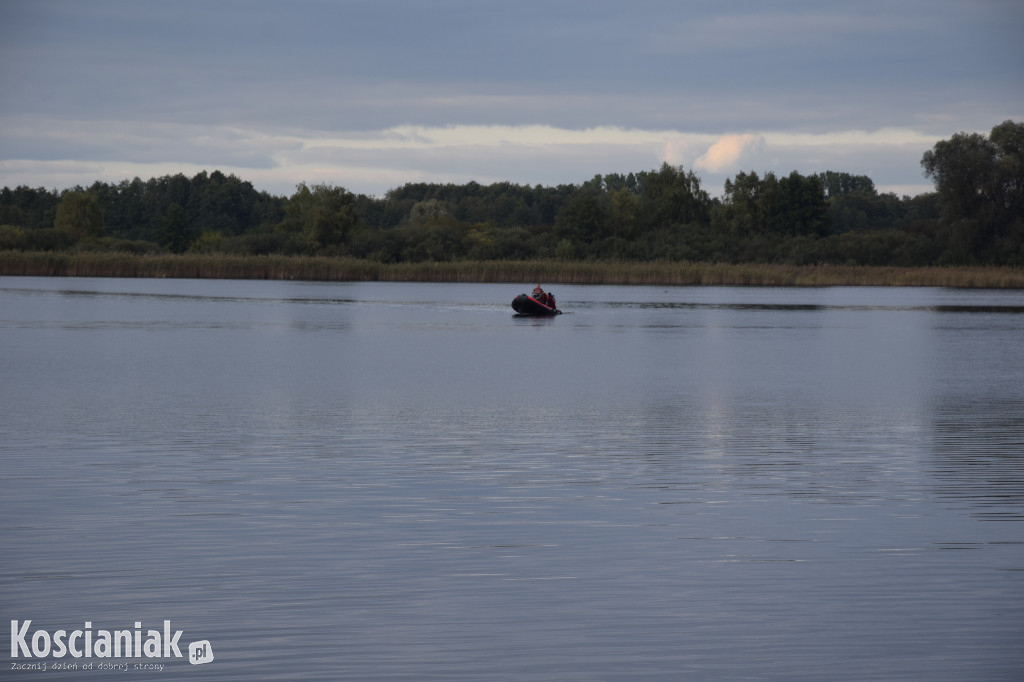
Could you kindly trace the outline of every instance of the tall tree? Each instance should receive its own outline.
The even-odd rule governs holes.
[[[1020,243],[1024,236],[1024,124],[1008,120],[994,127],[989,137],[976,133],[957,132],[951,139],[941,141],[923,155],[921,163],[925,176],[935,181],[941,209],[941,219],[970,260],[1005,261],[1007,252],[1016,253],[1024,246]]]
[[[99,237],[104,235],[104,224],[103,213],[96,197],[88,193],[76,191],[69,191],[64,194],[57,208],[54,224],[54,228],[81,237]]]
[[[52,228],[55,219],[56,209],[60,202],[60,195],[55,191],[50,191],[43,188],[32,188],[25,186],[18,186],[12,190],[6,186],[0,192],[0,224],[9,224],[32,230]]]
[[[764,184],[755,171],[750,173],[740,172],[734,180],[726,179],[723,194],[724,212],[727,227],[738,235],[744,236],[765,231],[766,225],[764,199]]]
[[[839,195],[860,194],[873,196],[877,193],[873,182],[869,177],[861,175],[854,175],[844,172],[827,171],[813,175],[821,182],[825,196],[830,199]]]
[[[709,194],[701,188],[700,179],[691,171],[686,171],[681,167],[674,167],[664,162],[659,170],[637,174],[636,183],[641,196],[640,208],[642,225],[646,228],[666,227],[675,224],[683,224],[706,221],[711,204]]]
[[[194,230],[190,228],[189,222],[185,210],[178,203],[171,203],[163,217],[161,228],[158,234],[158,242],[174,253],[184,253],[189,247],[195,237]]]
[[[591,184],[587,186],[564,204],[556,217],[555,228],[557,234],[580,246],[588,246],[607,235],[608,225],[608,212],[605,205],[605,196]]]
[[[993,197],[998,207],[1004,211],[1008,220],[1024,220],[1024,123],[1017,123],[1008,120],[992,128],[990,139],[997,149],[995,161]]]
[[[937,142],[933,149],[924,153],[921,163],[926,176],[935,182],[943,213],[943,218],[950,221],[978,216],[982,207],[989,202],[996,154],[996,148],[986,136],[976,133],[959,132],[950,139]]]
[[[778,200],[771,218],[771,229],[777,233],[801,236],[825,236],[828,226],[824,191],[820,179],[814,176],[805,177],[793,170],[790,175],[778,181]]]
[[[330,247],[338,247],[345,243],[359,225],[354,195],[346,189],[325,184],[318,184],[311,187],[301,182],[287,204],[285,225],[288,229],[301,233],[309,251],[314,252]]]

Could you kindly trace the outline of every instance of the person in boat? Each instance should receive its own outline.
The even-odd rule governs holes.
[[[556,303],[553,295],[544,291],[538,283],[532,292],[532,297],[543,304],[556,309]]]

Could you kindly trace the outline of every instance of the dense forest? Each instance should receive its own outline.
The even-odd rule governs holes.
[[[921,266],[928,265],[1024,265],[1024,123],[1007,121],[994,127],[989,135],[958,133],[936,144],[921,160],[924,175],[935,183],[935,192],[911,197],[878,192],[870,177],[832,171],[807,175],[742,172],[725,182],[721,198],[711,196],[694,172],[665,164],[656,170],[596,176],[580,184],[552,186],[408,183],[379,198],[354,194],[338,186],[300,184],[290,198],[256,191],[250,182],[217,171],[93,185],[60,191],[22,186],[0,190],[0,250],[266,254],[347,256],[385,263],[475,260],[600,260]]]

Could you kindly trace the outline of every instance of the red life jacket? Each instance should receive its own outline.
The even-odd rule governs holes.
[[[544,292],[540,294],[532,294],[533,298],[543,304],[549,307],[554,308],[556,307],[555,302],[555,297],[547,292]]]

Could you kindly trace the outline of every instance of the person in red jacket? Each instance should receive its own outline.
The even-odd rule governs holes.
[[[543,304],[548,306],[551,308],[556,308],[555,297],[551,294],[544,292],[539,283],[534,289],[532,293],[532,297]]]

